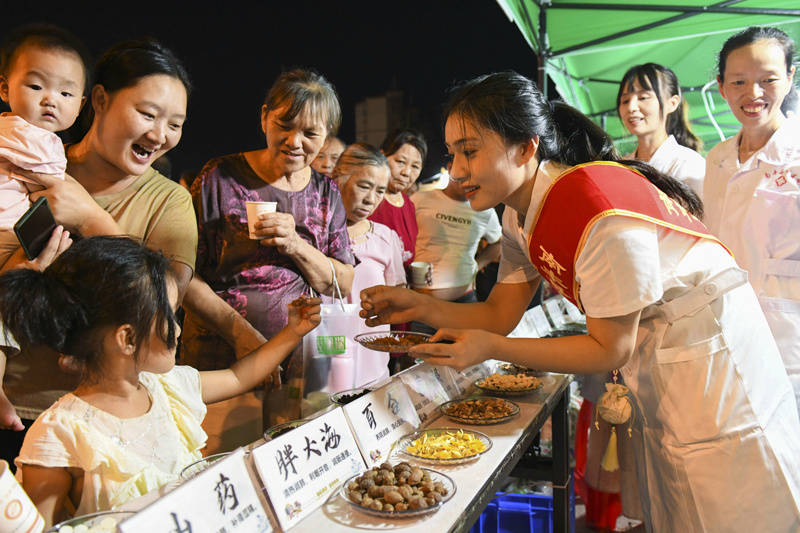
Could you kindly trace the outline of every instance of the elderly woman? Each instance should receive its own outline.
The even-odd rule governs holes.
[[[422,135],[412,130],[397,130],[389,133],[381,146],[381,150],[388,160],[391,176],[385,197],[369,218],[373,221],[384,224],[398,233],[404,244],[403,261],[407,267],[413,261],[418,230],[414,206],[408,195],[404,192],[414,184],[420,175],[427,153],[427,145]]]
[[[347,234],[345,210],[336,184],[309,167],[329,134],[336,132],[342,115],[336,93],[324,77],[308,70],[294,70],[280,75],[268,93],[261,111],[261,126],[266,138],[266,148],[216,158],[208,162],[192,185],[192,196],[198,218],[199,234],[197,272],[213,289],[266,337],[271,337],[287,324],[287,304],[310,290],[329,295],[333,293],[335,279],[344,294],[349,294],[352,283],[354,259]],[[225,368],[235,356],[221,339],[198,324],[193,314],[189,313],[185,324],[182,356],[187,363],[202,369]],[[246,206],[247,201],[276,202],[278,212],[261,214],[256,226],[257,240],[249,239]],[[290,377],[302,377],[302,357],[290,356],[287,371]]]
[[[347,298],[347,303],[359,303],[361,289],[379,285],[405,285],[406,278],[402,260],[403,243],[395,231],[382,224],[368,219],[384,198],[390,178],[390,171],[386,157],[376,148],[368,144],[358,143],[349,146],[342,154],[333,172],[333,176],[341,191],[347,218],[347,228],[353,251],[359,262],[355,269],[352,292]],[[369,350],[357,345],[352,370],[352,381],[356,387],[389,377],[388,354]],[[362,332],[389,329],[385,326],[371,328],[364,325]]]

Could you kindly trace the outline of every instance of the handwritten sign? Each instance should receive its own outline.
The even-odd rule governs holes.
[[[399,375],[401,380],[406,386],[408,393],[417,412],[421,423],[437,418],[439,414],[439,405],[446,402],[450,399],[442,385],[433,372],[433,367],[426,363],[421,363]]]
[[[474,381],[478,379],[484,378],[491,374],[491,367],[484,362],[467,368],[460,371],[454,371],[453,375],[457,385],[462,395],[471,393],[475,390]]]
[[[555,328],[562,328],[566,323],[566,317],[559,303],[559,298],[551,298],[543,302],[548,315]]]
[[[365,465],[342,409],[337,408],[253,450],[253,459],[259,474],[264,483],[279,522],[283,529],[290,528],[323,504],[332,492],[351,476],[365,470]]]
[[[206,469],[117,526],[122,533],[138,533],[144,531],[152,533],[221,533],[250,532],[269,533],[272,529],[245,464],[245,450],[239,449],[229,456],[214,463]]]
[[[408,394],[404,385],[400,382],[393,382],[388,385],[372,392],[344,406],[343,409],[352,428],[363,457],[369,468],[387,460],[394,442],[402,436],[415,430],[420,424],[420,419]]]

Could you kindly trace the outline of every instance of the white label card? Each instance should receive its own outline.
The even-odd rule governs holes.
[[[353,401],[342,407],[350,423],[367,467],[371,467],[387,461],[393,445],[400,437],[415,430],[420,424],[420,420],[404,385],[397,381]]]
[[[568,300],[564,299],[563,303],[564,303],[566,310],[568,316],[572,322],[585,322],[585,317],[578,307]]]
[[[441,383],[434,374],[432,366],[426,363],[420,363],[400,375],[401,381],[406,385],[408,392],[422,424],[439,417],[439,406],[450,399]]]
[[[152,533],[215,533],[254,532],[265,533],[273,531],[265,511],[260,502],[258,494],[247,470],[244,450],[240,448],[227,457],[211,464],[208,468],[131,517],[117,525],[121,533],[138,533],[145,531]]]
[[[279,523],[284,530],[293,526],[323,504],[332,492],[351,476],[361,472],[366,468],[342,409],[337,408],[285,434],[254,449],[252,453],[254,462],[269,496]]]
[[[469,394],[475,390],[474,383],[475,380],[484,378],[491,374],[491,366],[484,362],[462,370],[453,372],[456,382],[462,395]]]
[[[543,302],[550,319],[556,328],[562,328],[566,323],[566,318],[564,312],[559,304],[559,298],[551,298]]]
[[[530,310],[530,314],[533,319],[535,328],[540,337],[545,336],[551,332],[552,328],[544,311],[541,306],[537,306]]]
[[[455,375],[456,371],[449,367],[436,365],[430,365],[434,375],[441,384],[450,400],[451,399],[455,399],[461,394],[457,384]]]

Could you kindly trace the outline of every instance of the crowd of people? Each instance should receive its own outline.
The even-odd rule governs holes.
[[[431,333],[433,343],[412,348],[412,355],[460,369],[493,357],[536,369],[587,375],[585,383],[618,379],[627,385],[637,416],[623,461],[629,461],[614,489],[586,486],[580,491],[600,528],[623,511],[642,520],[649,531],[736,531],[755,523],[769,532],[800,529],[800,168],[800,123],[781,108],[794,94],[794,42],[774,27],[750,27],[728,39],[718,56],[718,85],[742,129],[704,156],[688,124],[679,81],[669,67],[653,63],[632,66],[621,79],[616,104],[621,121],[636,139],[636,150],[622,158],[603,129],[567,104],[547,101],[533,82],[514,72],[491,73],[462,83],[450,92],[445,108],[446,171],[436,185],[416,185],[429,150],[423,135],[409,127],[390,132],[380,147],[336,138],[342,115],[338,95],[324,76],[308,68],[282,72],[267,93],[259,115],[265,148],[211,158],[192,179],[189,190],[154,170],[155,163],[180,142],[192,87],[183,65],[171,51],[152,39],[121,42],[106,50],[92,70],[82,43],[62,28],[36,25],[11,32],[0,50],[0,96],[10,110],[0,116],[0,378],[0,450],[47,522],[117,506],[173,480],[206,447],[205,406],[264,387],[265,425],[295,417],[282,384],[304,384],[303,338],[320,323],[323,303],[340,300],[361,306],[361,331],[410,328]],[[588,334],[559,338],[509,338],[543,280],[585,312]],[[39,198],[45,198],[58,225],[40,255],[28,258],[14,234],[14,224]],[[379,382],[402,365],[398,359],[356,347],[348,381],[356,386]],[[476,297],[476,274],[499,261],[497,282],[486,299]],[[248,227],[248,201],[274,205]],[[418,265],[430,268],[424,283],[407,288]],[[64,145],[56,133],[79,129],[76,142]],[[584,453],[587,472],[598,453]],[[587,393],[583,413],[597,400]]]

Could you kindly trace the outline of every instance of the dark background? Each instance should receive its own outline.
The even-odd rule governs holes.
[[[441,106],[447,89],[455,82],[493,71],[512,69],[536,80],[536,57],[514,25],[494,0],[412,0],[400,2],[303,2],[299,1],[275,2],[232,1],[200,2],[87,2],[19,0],[0,0],[0,38],[3,31],[28,22],[50,22],[71,30],[86,43],[95,58],[116,41],[152,35],[174,51],[187,66],[194,85],[182,142],[169,153],[174,178],[184,171],[198,170],[210,157],[264,146],[259,124],[259,109],[267,90],[281,70],[299,66],[315,68],[335,85],[341,101],[344,119],[339,134],[347,143],[355,141],[354,107],[356,102],[394,88],[404,91],[408,125],[421,129],[428,138],[430,151],[422,177],[435,173],[443,162]]]

